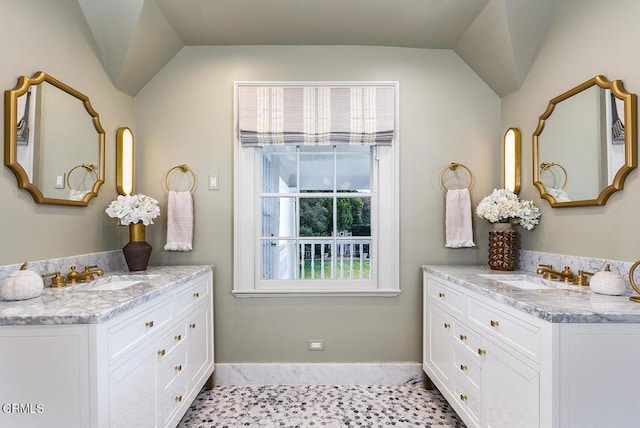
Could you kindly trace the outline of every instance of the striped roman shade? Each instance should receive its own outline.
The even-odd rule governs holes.
[[[239,84],[237,93],[239,138],[243,146],[261,146],[279,144],[301,145],[312,144],[352,144],[391,145],[394,136],[395,114],[395,86],[390,85],[364,86],[318,86],[294,85],[271,86],[245,85]]]

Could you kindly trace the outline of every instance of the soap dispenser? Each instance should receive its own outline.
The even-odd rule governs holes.
[[[610,265],[607,264],[604,270],[595,273],[590,282],[590,287],[592,291],[599,294],[612,295],[622,295],[627,293],[627,284],[622,276],[614,272],[610,271]]]

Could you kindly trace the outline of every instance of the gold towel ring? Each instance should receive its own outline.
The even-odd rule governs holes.
[[[446,187],[444,180],[445,180],[445,176],[448,171],[455,171],[459,167],[463,168],[468,172],[469,176],[469,183],[466,189],[471,189],[472,185],[473,185],[474,179],[473,175],[471,171],[468,167],[463,164],[455,162],[452,162],[443,170],[440,177],[440,181],[442,189],[446,191],[451,190]]]
[[[172,172],[176,170],[179,170],[184,173],[190,173],[192,177],[192,181],[193,181],[191,188],[190,187],[189,192],[193,192],[196,186],[196,177],[194,173],[189,167],[189,166],[185,164],[175,166],[169,170],[165,176],[165,182],[164,180],[165,188],[168,192],[169,190],[169,177]]]
[[[81,164],[73,167],[67,174],[67,185],[70,190],[74,190],[78,191],[80,189],[73,189],[71,186],[70,181],[70,177],[73,171],[78,168],[84,168],[94,174],[97,182],[99,179],[98,174],[93,163],[87,163],[85,164]]]
[[[559,189],[564,190],[567,184],[568,180],[568,175],[566,170],[563,166],[558,163],[554,162],[543,162],[540,166],[540,174],[541,176],[544,171],[546,171],[550,168],[555,166],[561,169],[564,174],[564,182],[561,188]]]

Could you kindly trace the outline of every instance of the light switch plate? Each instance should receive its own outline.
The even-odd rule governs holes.
[[[64,189],[65,187],[65,177],[66,173],[62,172],[57,172],[55,178],[55,188],[58,189]]]
[[[217,190],[219,189],[218,174],[209,174],[209,190]]]

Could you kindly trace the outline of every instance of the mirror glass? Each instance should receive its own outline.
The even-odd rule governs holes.
[[[97,114],[86,96],[42,71],[32,77],[20,76],[16,88],[5,91],[5,163],[15,174],[20,188],[27,190],[37,203],[86,206],[91,198],[97,196],[99,187],[104,183],[104,132]]]
[[[602,76],[597,76],[551,100],[547,109],[539,118],[538,126],[533,136],[533,172],[534,184],[539,190],[542,198],[546,199],[553,207],[604,205],[611,194],[623,188],[625,178],[637,164],[636,113],[636,96],[625,91],[622,82],[618,80],[611,82]]]

